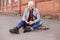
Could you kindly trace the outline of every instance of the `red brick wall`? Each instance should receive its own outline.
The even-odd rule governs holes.
[[[42,2],[38,2],[36,3],[36,7],[39,9],[41,14],[44,15],[53,15],[53,16],[58,14],[59,13],[60,15],[60,10],[59,6],[60,6],[59,2],[55,0],[51,1]],[[22,7],[21,5],[21,10],[23,14],[24,9],[28,6],[27,5],[23,5]]]
[[[60,14],[60,1],[58,0],[54,0],[42,2],[40,2],[37,0],[32,0],[34,1],[36,6],[40,11],[41,14],[44,15],[55,15]],[[23,14],[24,11],[27,6],[27,4],[29,0],[18,0],[17,2],[13,2],[10,4],[5,5],[7,6],[3,6],[3,0],[1,2],[1,8],[0,12],[15,12],[13,13],[18,12],[20,13],[18,14]]]
[[[56,15],[58,13],[59,7],[59,3],[58,3],[54,1],[47,1],[49,2],[45,2],[37,3],[36,7],[37,5],[37,8],[39,8],[42,15]]]

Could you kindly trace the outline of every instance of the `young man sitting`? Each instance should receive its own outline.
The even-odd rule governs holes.
[[[42,22],[40,18],[40,14],[38,9],[34,7],[35,5],[33,1],[29,1],[28,4],[28,8],[25,9],[23,16],[21,20],[15,28],[9,30],[10,33],[14,33],[18,34],[19,33],[19,29],[24,26],[25,26],[24,33],[27,32],[29,32],[37,28],[42,26]],[[30,26],[32,27],[29,27]]]

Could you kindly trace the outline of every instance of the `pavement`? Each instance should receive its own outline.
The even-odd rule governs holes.
[[[9,29],[14,28],[18,23],[21,19],[21,17],[17,16],[19,17],[13,16],[6,16],[0,15],[0,40],[60,40],[60,21],[58,20],[45,19],[42,19],[43,23],[45,26],[51,28],[48,30],[35,30],[31,32],[25,33],[24,34],[22,29],[18,30],[20,31],[20,34],[13,34],[9,33]]]

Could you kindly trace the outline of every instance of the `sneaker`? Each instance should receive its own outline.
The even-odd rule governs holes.
[[[30,32],[31,30],[31,28],[29,26],[24,29],[23,33]]]
[[[17,27],[13,28],[15,29],[10,29],[9,32],[12,33],[19,34],[19,31]]]

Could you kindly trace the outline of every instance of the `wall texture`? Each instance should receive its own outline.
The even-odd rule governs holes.
[[[56,15],[60,15],[60,1],[58,0],[31,0],[34,1],[35,5],[40,11],[41,14],[44,15],[50,15],[55,16]],[[12,14],[10,15],[14,14],[18,15],[16,14],[22,15],[24,11],[27,6],[27,4],[29,0],[23,0],[11,1],[11,3],[8,3],[9,0],[6,0],[6,5],[4,7],[4,0],[1,0],[0,3],[1,4],[0,9],[0,14],[10,14],[8,15]]]

